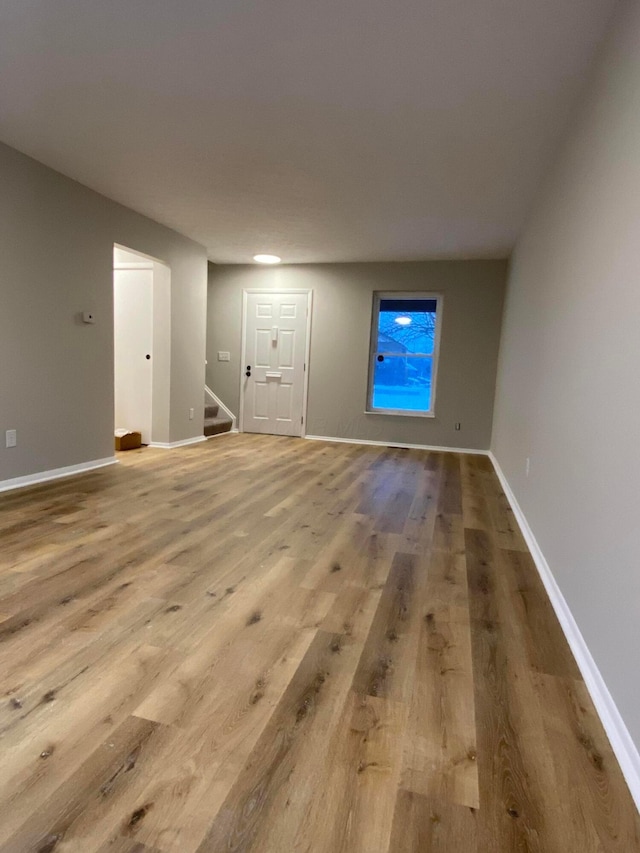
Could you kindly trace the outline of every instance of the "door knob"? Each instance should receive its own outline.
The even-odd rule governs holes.
[[[246,377],[250,377],[251,375],[251,367],[249,364],[246,368],[245,375]]]

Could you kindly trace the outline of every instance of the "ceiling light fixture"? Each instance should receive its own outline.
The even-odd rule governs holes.
[[[401,316],[395,318],[395,323],[396,323],[402,326],[407,326],[411,324],[412,322],[412,318],[407,316]]]
[[[257,254],[253,256],[253,260],[258,263],[263,264],[277,264],[281,262],[281,258],[278,256],[270,254]]]

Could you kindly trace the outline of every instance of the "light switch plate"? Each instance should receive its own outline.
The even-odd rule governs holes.
[[[6,448],[16,447],[17,443],[17,432],[15,429],[6,430]]]
[[[223,362],[229,362],[230,360],[230,352],[220,351],[218,351],[217,358],[218,356],[218,361]]]

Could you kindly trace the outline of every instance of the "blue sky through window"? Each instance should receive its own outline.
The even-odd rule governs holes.
[[[436,317],[435,311],[409,311],[385,310],[383,300],[380,308],[377,348],[377,352],[401,352],[429,354],[433,353],[435,333]],[[393,343],[399,344],[397,348]]]
[[[432,374],[436,324],[436,310],[437,304],[435,299],[390,298],[380,300],[379,306],[377,335],[373,374],[371,406],[375,409],[410,412],[429,412],[432,406]]]

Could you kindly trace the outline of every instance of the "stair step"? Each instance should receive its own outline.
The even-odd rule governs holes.
[[[205,418],[213,418],[218,417],[219,413],[219,404],[207,403],[206,402],[204,410]]]
[[[204,435],[207,437],[230,431],[232,426],[232,422],[231,419],[224,417],[207,417],[204,422]]]

